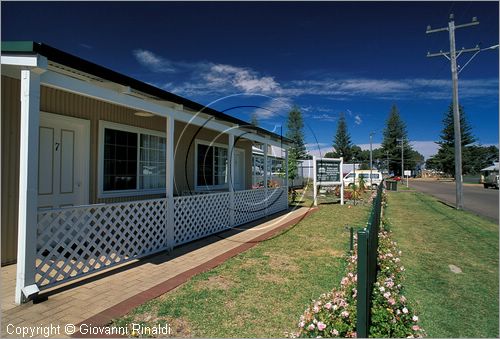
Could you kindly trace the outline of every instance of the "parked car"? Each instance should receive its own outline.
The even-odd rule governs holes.
[[[356,170],[355,172],[353,171],[349,172],[344,178],[344,185],[348,187],[353,187],[355,183],[357,186],[359,183],[359,179],[362,178],[364,179],[365,185],[366,188],[370,187],[370,170]],[[372,170],[371,173],[372,174],[371,181],[372,188],[375,189],[381,184],[382,180],[382,174],[378,171]]]
[[[491,174],[485,177],[484,178],[483,184],[484,188],[490,188],[490,187],[498,189],[499,187],[499,175]]]

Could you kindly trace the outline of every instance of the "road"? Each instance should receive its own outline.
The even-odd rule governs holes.
[[[484,217],[499,222],[499,190],[493,189],[485,189],[479,185],[473,185],[463,184],[464,205],[464,209],[472,212]],[[454,206],[456,201],[455,194],[455,182],[449,182],[426,181],[414,180],[410,180],[409,186],[415,190],[435,196],[436,198]]]

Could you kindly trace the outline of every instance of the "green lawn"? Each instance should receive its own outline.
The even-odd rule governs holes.
[[[176,336],[219,337],[283,337],[287,331],[295,330],[300,316],[311,300],[339,285],[343,269],[344,261],[342,257],[348,248],[349,240],[349,231],[345,229],[345,225],[364,226],[367,220],[370,205],[366,204],[350,207],[337,204],[326,204],[320,206],[319,210],[288,230],[229,260],[213,270],[198,275],[177,289],[145,304],[113,324],[121,326],[135,321],[155,325],[162,322],[168,322]],[[298,204],[303,205],[310,202],[310,197],[303,197]]]
[[[392,226],[393,236],[402,251],[402,261],[406,268],[406,279],[405,284],[408,297],[414,302],[419,313],[422,325],[430,337],[498,337],[499,333],[499,225],[464,211],[457,211],[421,193],[406,192],[404,193],[389,193],[387,216]],[[449,264],[457,266],[464,272],[458,274],[451,272]]]

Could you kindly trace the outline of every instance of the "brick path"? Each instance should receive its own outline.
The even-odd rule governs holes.
[[[178,286],[194,275],[213,268],[231,257],[246,250],[271,236],[280,230],[298,222],[312,210],[305,208],[301,208],[291,212],[249,224],[238,231],[232,230],[181,246],[170,253],[162,253],[130,263],[44,291],[43,295],[48,296],[48,300],[37,304],[29,303],[18,306],[13,303],[15,282],[15,264],[1,268],[1,280],[2,337],[17,336],[7,334],[7,324],[19,326],[61,325],[61,332],[54,337],[64,336],[63,328],[67,324],[91,323],[95,325],[104,325],[112,319],[125,314],[133,308]]]

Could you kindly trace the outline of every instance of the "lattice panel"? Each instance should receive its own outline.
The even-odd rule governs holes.
[[[222,193],[197,195],[178,197],[174,198],[174,244],[178,245],[219,232],[230,227],[229,222],[229,193],[226,192]]]
[[[286,188],[282,187],[278,187],[280,188],[270,189],[268,191],[268,215],[282,211],[288,208],[288,200]]]
[[[65,208],[38,212],[36,276],[36,282],[40,288],[46,288],[59,282],[99,270],[158,251],[166,247],[166,199],[156,199],[122,203]]]
[[[257,189],[251,190],[239,191],[235,192],[235,226],[244,224],[266,216],[266,206],[265,189]]]

